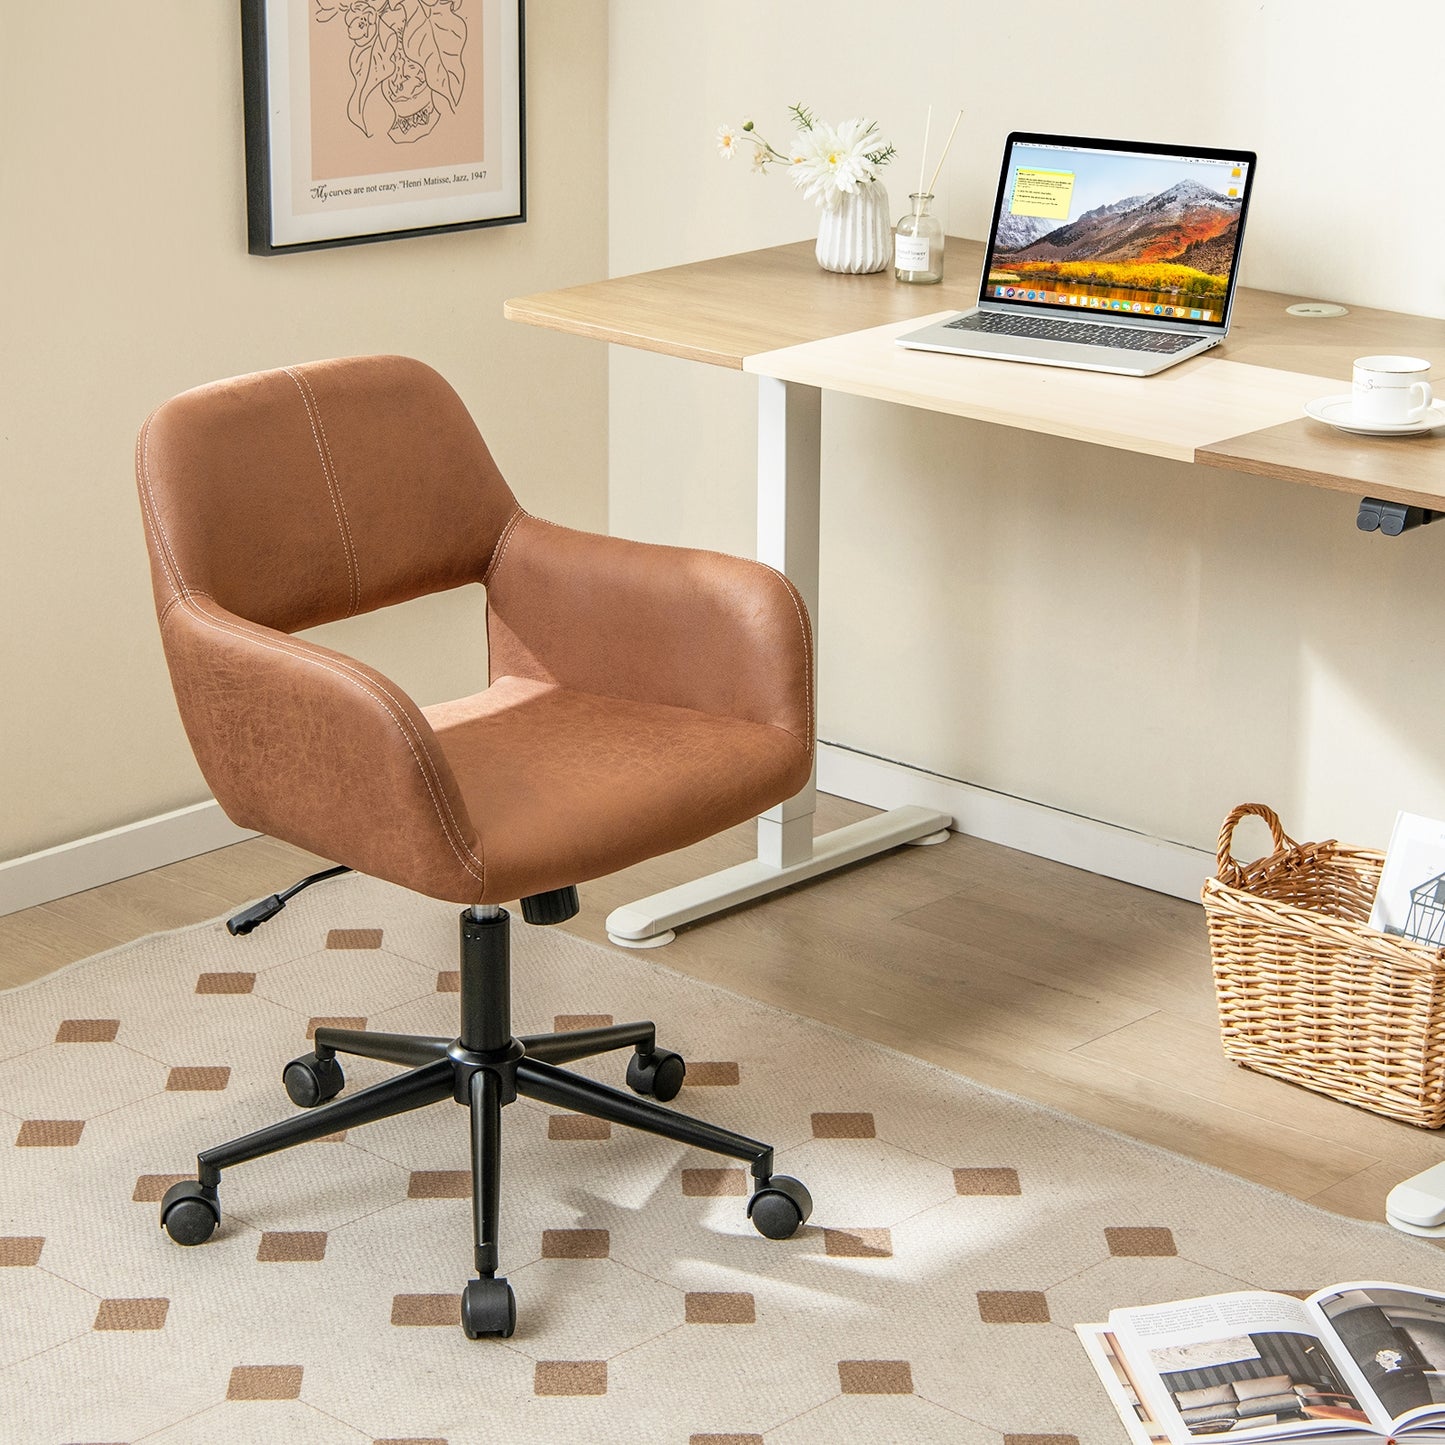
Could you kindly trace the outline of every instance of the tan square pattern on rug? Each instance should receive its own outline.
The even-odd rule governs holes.
[[[1022,1192],[1017,1170],[1010,1167],[967,1167],[953,1169],[955,1192],[960,1195],[981,1196],[985,1195],[1016,1196]]]
[[[500,1266],[518,1295],[514,1337],[471,1343],[460,1330],[460,1293],[472,1265],[468,1116],[451,1101],[225,1171],[220,1230],[203,1248],[179,1249],[156,1225],[160,1196],[194,1169],[197,1151],[293,1115],[279,1078],[317,1023],[450,1037],[456,1026],[455,972],[456,910],[352,874],[306,896],[251,936],[231,938],[220,921],[105,954],[0,998],[0,1441],[31,1445],[145,1441],[147,1445],[374,1445],[862,1445],[1125,1445],[1125,1437],[1071,1329],[1114,1306],[1224,1291],[1382,1277],[1445,1290],[1445,1254],[1387,1230],[1349,1222],[669,971],[665,958],[591,946],[556,930],[514,929],[513,1016],[519,1033],[647,1018],[691,1066],[676,1107],[773,1144],[777,1170],[802,1178],[815,1197],[813,1220],[790,1241],[761,1239],[745,1216],[751,1184],[746,1164],[654,1138],[520,1099],[504,1111]],[[390,1064],[345,1057],[346,1096],[396,1073]],[[597,1080],[623,1086],[627,1048],[574,1066]]]
[[[823,1232],[825,1251],[831,1258],[888,1258],[892,1256],[891,1232],[885,1228],[825,1228]]]
[[[838,1363],[839,1384],[844,1394],[855,1395],[886,1394],[911,1394],[914,1388],[911,1367],[907,1361],[885,1360],[845,1360]]]
[[[1041,1291],[1033,1290],[1003,1291],[978,1291],[979,1317],[987,1324],[1024,1324],[1047,1323],[1050,1318],[1047,1296]]]
[[[0,1237],[0,1267],[28,1267],[38,1264],[45,1242],[43,1237]]]
[[[392,1302],[391,1323],[397,1326],[425,1326],[458,1325],[460,1318],[460,1302],[457,1293],[445,1294],[397,1295]]]
[[[317,1262],[325,1257],[327,1234],[322,1231],[266,1231],[261,1236],[256,1255],[258,1262]]]
[[[609,1256],[610,1242],[609,1232],[604,1229],[549,1229],[543,1231],[541,1252],[542,1258],[569,1259],[605,1259]]]
[[[74,1147],[78,1144],[85,1127],[85,1120],[28,1119],[22,1122],[15,1140],[16,1148],[51,1148]]]
[[[328,932],[325,945],[328,949],[341,950],[368,950],[381,948],[383,939],[383,930],[373,928],[350,928],[348,929],[333,929]]]
[[[254,990],[256,974],[248,972],[213,972],[201,974],[197,980],[195,990],[196,994],[250,994]]]
[[[686,1069],[686,1084],[692,1087],[718,1087],[737,1086],[740,1081],[739,1065],[734,1061],[688,1061]]]
[[[606,1360],[543,1360],[536,1363],[534,1374],[534,1392],[539,1396],[593,1396],[606,1394],[608,1387],[608,1368]]]
[[[112,1042],[116,1039],[119,1028],[119,1019],[68,1019],[62,1021],[55,1035],[54,1043],[89,1043]]]
[[[248,1365],[233,1367],[226,1393],[227,1400],[285,1400],[299,1398],[304,1371],[301,1366]]]
[[[1111,1255],[1126,1257],[1174,1256],[1178,1252],[1171,1232],[1168,1228],[1155,1226],[1122,1226],[1105,1228],[1105,1238]]]
[[[163,1328],[169,1311],[169,1301],[165,1299],[102,1299],[93,1327],[96,1330],[158,1330]]]
[[[466,1170],[418,1170],[411,1173],[408,1180],[407,1197],[413,1199],[469,1199],[471,1192],[471,1174]]]
[[[751,1324],[756,1322],[755,1296],[745,1292],[688,1292],[685,1297],[685,1320],[691,1324]]]
[[[609,1139],[611,1135],[611,1125],[607,1121],[576,1114],[554,1114],[548,1120],[548,1137],[553,1140],[568,1141],[593,1141]]]

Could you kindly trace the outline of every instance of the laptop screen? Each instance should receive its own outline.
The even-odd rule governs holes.
[[[1030,308],[1109,311],[1113,320],[1224,328],[1227,322],[1255,159],[1254,153],[1167,147],[1067,137],[1013,134],[1006,147],[980,301]]]

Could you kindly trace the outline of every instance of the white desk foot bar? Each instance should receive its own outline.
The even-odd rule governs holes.
[[[675,928],[900,846],[917,841],[933,841],[930,835],[945,834],[951,817],[933,810],[909,805],[865,819],[814,839],[811,854],[806,860],[777,868],[757,858],[621,907],[610,913],[605,924],[610,940],[623,947],[655,947],[671,941]]]

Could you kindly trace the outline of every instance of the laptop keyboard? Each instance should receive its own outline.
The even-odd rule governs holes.
[[[1196,344],[1200,338],[1194,335],[1098,324],[1047,317],[1003,315],[996,313],[974,313],[946,323],[946,328],[976,333],[994,334],[1030,339],[1109,347],[1160,354],[1171,354]]]

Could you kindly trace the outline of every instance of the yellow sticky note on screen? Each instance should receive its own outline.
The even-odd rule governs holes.
[[[1010,207],[1013,214],[1064,220],[1068,218],[1075,178],[1072,172],[1019,168],[1016,172]]]

